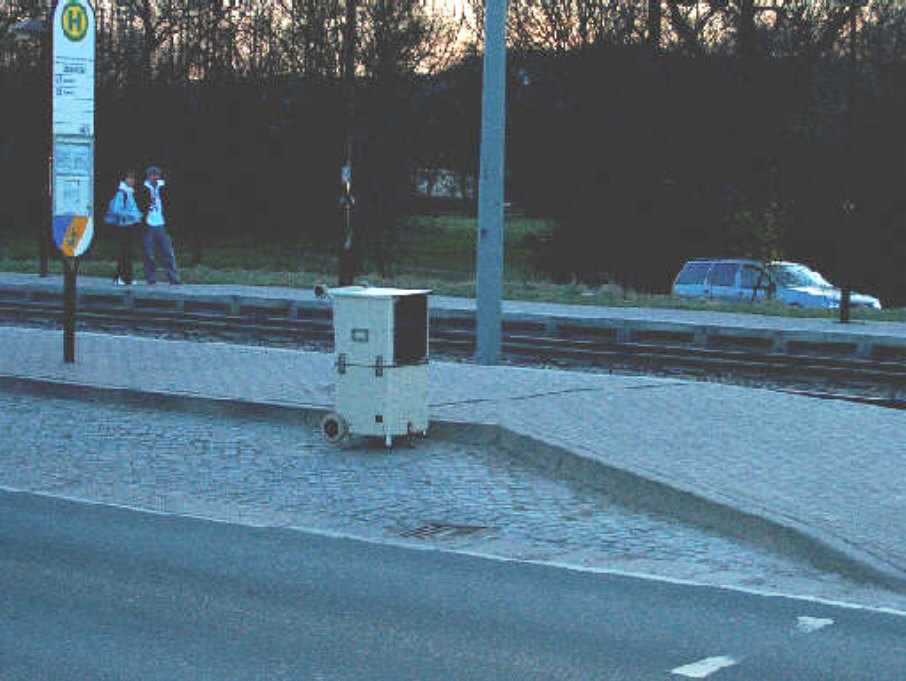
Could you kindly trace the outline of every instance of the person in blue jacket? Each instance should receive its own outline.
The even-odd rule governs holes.
[[[135,172],[127,171],[123,176],[119,184],[115,201],[116,229],[119,248],[118,253],[117,272],[113,284],[120,285],[131,285],[133,280],[133,246],[138,236],[140,224],[143,216],[137,205],[135,198]]]

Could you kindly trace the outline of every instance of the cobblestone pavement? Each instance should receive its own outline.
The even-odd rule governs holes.
[[[373,539],[411,542],[521,559],[555,561],[591,567],[648,572],[706,582],[780,590],[801,588],[806,583],[820,594],[891,605],[891,596],[854,587],[810,567],[666,519],[625,510],[597,491],[569,481],[554,479],[494,449],[443,442],[421,442],[389,452],[365,440],[336,449],[307,428],[248,419],[219,417],[60,398],[37,397],[12,391],[0,395],[0,432],[4,432],[0,487],[261,525],[314,528]]]
[[[486,367],[438,362],[432,365],[432,418],[503,425],[512,431],[731,507],[813,531],[900,569],[906,565],[906,471],[906,413],[855,404],[835,403],[738,387],[645,377],[632,377],[508,367]],[[325,354],[209,343],[204,344],[80,333],[75,366],[61,364],[60,333],[34,329],[0,328],[0,374],[92,385],[296,405],[330,405],[331,357]],[[577,564],[587,559],[581,549],[551,552],[551,557],[564,556]],[[502,533],[495,541],[502,547],[508,537]]]
[[[840,402],[823,402],[768,391],[713,384],[650,379],[647,384],[605,378],[596,388],[572,390],[547,397],[470,402],[434,408],[436,416],[471,422],[504,424],[511,430],[588,457],[753,514],[805,527],[815,536],[877,559],[901,571],[906,569],[906,426],[906,412]],[[476,392],[482,388],[480,377],[472,376]]]

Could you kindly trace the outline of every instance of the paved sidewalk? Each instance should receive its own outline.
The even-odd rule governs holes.
[[[906,577],[906,413],[850,403],[817,400],[762,390],[687,381],[507,367],[484,367],[467,364],[437,363],[432,365],[432,415],[435,419],[500,425],[513,432],[695,495],[799,530],[903,581]],[[331,405],[331,357],[325,354],[278,349],[79,333],[76,366],[61,363],[61,332],[7,327],[0,329],[0,375],[13,376],[220,398],[324,407]]]

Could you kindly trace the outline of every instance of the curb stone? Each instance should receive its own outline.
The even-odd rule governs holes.
[[[585,456],[559,443],[543,441],[498,425],[449,420],[433,420],[429,432],[437,439],[465,444],[498,447],[508,455],[529,463],[552,475],[593,487],[629,509],[666,517],[795,559],[804,560],[821,569],[839,574],[853,580],[906,594],[906,574],[878,558],[838,538],[822,533],[791,518],[778,516],[763,509],[748,509],[738,500],[709,498],[697,490],[684,489],[673,482],[627,470]],[[307,405],[297,403],[214,397],[190,393],[162,392],[0,374],[0,389],[18,391],[37,396],[50,396],[232,418],[258,418],[275,423],[300,425],[316,429],[322,416],[330,410],[326,405]]]

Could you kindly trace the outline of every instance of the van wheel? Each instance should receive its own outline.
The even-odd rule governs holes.
[[[331,412],[323,417],[320,424],[320,430],[326,441],[332,444],[336,444],[342,441],[348,434],[348,425],[345,419],[337,413]]]

